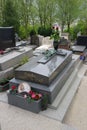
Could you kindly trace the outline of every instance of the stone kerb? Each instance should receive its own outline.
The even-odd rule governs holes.
[[[32,48],[31,48],[27,46],[28,47],[22,47],[24,51],[22,51],[18,50],[20,51],[16,50],[18,51],[15,50],[11,52],[6,53],[8,54],[0,55],[0,79],[6,78],[10,77],[9,78],[14,76],[14,68],[19,65],[21,61],[24,57],[28,57],[28,58],[32,57],[33,53]]]

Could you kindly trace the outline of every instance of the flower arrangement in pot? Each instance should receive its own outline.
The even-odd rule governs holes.
[[[10,91],[8,91],[12,94],[14,94],[24,97],[26,99],[27,99],[28,102],[41,99],[42,95],[41,93],[36,92],[32,90],[31,89],[30,87],[27,83],[23,82],[25,83],[21,83],[17,88],[15,85],[11,86]]]
[[[58,48],[60,38],[59,34],[60,35],[59,31],[59,27],[54,25],[52,28],[52,33],[50,37],[50,39],[53,39],[54,40],[53,45],[55,50],[59,49]]]
[[[30,84],[28,84],[24,82],[25,83],[21,83],[18,87],[14,85],[12,86],[11,87],[9,91],[8,92],[8,100],[9,104],[11,104],[25,109],[36,113],[40,112],[42,109],[43,94],[42,94],[39,92],[32,90],[31,91],[31,87],[28,85]]]

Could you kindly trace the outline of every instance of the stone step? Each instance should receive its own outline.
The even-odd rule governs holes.
[[[68,90],[72,85],[74,81],[77,76],[78,70],[81,66],[82,65],[82,61],[79,61],[77,65],[72,73],[64,85],[56,98],[53,103],[48,105],[49,108],[53,109],[57,109],[59,105],[62,101]]]
[[[53,109],[57,109],[60,104],[62,101],[68,90],[71,86],[71,85],[76,77],[77,75],[77,71],[75,69],[73,73],[72,71],[72,73],[66,82],[61,90],[56,98],[53,103],[48,105],[49,108]]]
[[[71,103],[73,98],[74,98],[74,94],[75,95],[80,83],[83,76],[85,72],[85,70],[85,68],[83,73],[81,73],[82,71],[82,68],[85,66],[81,66],[83,67],[78,71],[81,71],[81,72],[78,72],[77,76],[74,81],[72,85],[64,97],[62,101],[56,110],[54,109],[49,108],[45,111],[40,112],[40,114],[46,116],[50,118],[52,118],[56,120],[58,120],[62,122],[67,111]]]

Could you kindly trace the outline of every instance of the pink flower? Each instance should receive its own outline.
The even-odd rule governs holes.
[[[39,98],[43,97],[42,96],[42,94],[38,94]]]
[[[35,96],[34,92],[31,96],[32,99],[35,99],[36,94]]]
[[[41,98],[42,96],[42,94],[35,92],[31,90],[30,92],[29,90],[29,94],[31,98],[37,100]]]

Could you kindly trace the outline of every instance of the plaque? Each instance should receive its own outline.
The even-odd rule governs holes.
[[[31,89],[30,85],[28,83],[24,82],[20,84],[19,83],[18,90],[19,93],[25,92],[29,92]]]

